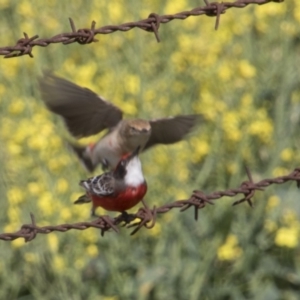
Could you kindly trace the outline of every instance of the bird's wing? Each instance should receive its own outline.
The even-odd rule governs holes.
[[[183,139],[195,126],[200,119],[200,115],[181,115],[177,116],[168,118],[153,120],[150,121],[151,129],[151,134],[149,139],[144,148],[145,150],[157,144],[170,144],[175,143]]]
[[[90,178],[86,180],[81,180],[80,185],[86,189],[89,193],[99,196],[109,196],[114,194],[115,190],[115,180],[113,177],[111,172],[107,173],[105,173],[99,176],[97,176]]]
[[[39,80],[40,87],[42,98],[49,110],[59,115],[63,118],[70,133],[76,137],[86,137],[97,133],[107,128],[115,127],[122,118],[122,111],[118,108],[87,88],[83,88],[67,80],[57,77],[49,72],[45,72],[44,77]]]

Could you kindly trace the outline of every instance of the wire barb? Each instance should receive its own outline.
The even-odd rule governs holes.
[[[77,42],[82,45],[98,42],[94,35],[101,34],[109,34],[118,31],[128,31],[134,28],[139,28],[149,32],[153,32],[158,43],[160,40],[158,30],[161,24],[165,24],[176,19],[180,20],[184,20],[192,16],[197,16],[204,15],[212,17],[216,17],[215,28],[217,30],[219,26],[221,14],[225,13],[227,9],[234,8],[243,8],[251,4],[263,5],[272,2],[280,3],[284,0],[237,0],[234,2],[209,2],[208,0],[204,0],[206,6],[199,6],[189,11],[185,11],[174,14],[164,15],[159,15],[155,13],[151,13],[148,18],[139,21],[126,23],[119,25],[108,25],[95,29],[96,22],[92,21],[90,28],[76,29],[74,22],[70,17],[69,20],[72,32],[58,34],[50,38],[46,38],[38,39],[38,34],[30,38],[24,32],[24,38],[19,39],[14,46],[0,47],[0,55],[2,55],[6,58],[19,57],[19,56],[28,55],[33,58],[32,51],[34,46],[46,47],[53,43],[61,43],[65,45]]]
[[[148,19],[151,18],[152,18],[156,21],[155,22],[151,22],[151,28],[147,28],[146,31],[150,31],[154,32],[157,42],[160,42],[160,39],[158,34],[158,30],[160,26],[161,18],[158,14],[154,13],[150,13],[152,14],[149,14]]]
[[[53,226],[48,226],[40,227],[36,225],[34,214],[30,213],[31,220],[31,224],[24,224],[19,231],[12,233],[4,233],[0,234],[0,240],[11,241],[23,237],[26,243],[32,240],[39,234],[48,234],[54,231],[66,232],[72,229],[83,230],[90,228],[95,228],[100,229],[101,236],[111,229],[117,233],[119,232],[118,226],[122,224],[127,228],[134,228],[130,235],[132,235],[138,232],[142,227],[149,229],[153,228],[155,226],[157,215],[169,212],[172,208],[179,208],[182,212],[193,206],[195,211],[194,216],[196,221],[198,218],[198,211],[206,206],[206,203],[213,204],[215,200],[225,197],[234,197],[240,194],[244,195],[244,198],[234,202],[233,206],[241,203],[247,201],[250,206],[253,207],[252,199],[256,190],[264,191],[265,188],[273,184],[282,184],[289,181],[296,181],[298,187],[299,187],[300,177],[300,168],[294,169],[291,173],[287,175],[269,179],[264,179],[256,183],[253,180],[249,169],[246,166],[246,171],[249,181],[242,182],[239,188],[234,189],[230,189],[223,191],[219,191],[208,194],[198,190],[194,190],[190,198],[186,200],[179,200],[162,206],[157,208],[155,206],[151,210],[143,200],[142,201],[144,207],[140,208],[136,214],[129,214],[125,212],[114,218],[107,216],[100,216],[96,219],[90,222],[84,222],[69,224],[64,224]]]

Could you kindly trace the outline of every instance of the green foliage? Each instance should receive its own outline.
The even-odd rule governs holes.
[[[146,201],[151,206],[187,198],[194,189],[201,189],[206,193],[237,186],[246,179],[244,165],[249,166],[255,180],[286,174],[299,164],[300,77],[299,70],[300,3],[296,0],[229,10],[222,16],[219,31],[213,29],[215,19],[204,16],[170,22],[159,29],[161,43],[157,43],[153,34],[138,29],[98,36],[99,42],[84,46],[74,44],[66,46],[59,44],[33,50],[34,58],[24,57],[2,60],[0,66],[0,195],[1,199],[0,232],[14,232],[24,223],[29,223],[29,212],[34,212],[38,226],[89,220],[89,207],[76,207],[71,204],[82,192],[78,184],[79,180],[89,176],[63,142],[69,136],[60,119],[50,114],[42,104],[36,81],[44,69],[49,69],[68,79],[93,90],[123,109],[127,117],[155,118],[182,113],[201,113],[205,121],[187,140],[171,147],[160,146],[140,156],[149,187]],[[103,239],[95,229],[40,235],[27,245],[20,239],[13,242],[1,242],[0,261],[0,299],[7,299],[251,299],[298,299],[300,284],[299,236],[300,232],[298,194],[294,184],[286,184],[255,194],[255,209],[242,205],[232,208],[230,199],[218,200],[215,206],[205,207],[199,214],[199,221],[193,221],[193,211],[184,212],[172,211],[158,218],[156,226],[150,230],[143,229],[135,236],[131,237],[128,230],[122,229],[119,235],[109,231]],[[196,7],[200,3],[192,0],[170,1],[74,1],[0,0],[1,46],[12,45],[25,31],[30,36],[48,37],[70,30],[67,17],[73,17],[77,28],[88,27],[93,19],[97,22],[97,27],[133,21],[147,17],[150,12],[174,13]]]

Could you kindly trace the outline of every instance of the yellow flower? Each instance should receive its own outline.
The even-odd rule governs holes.
[[[62,148],[62,141],[60,137],[58,136],[51,136],[49,140],[49,145],[50,147],[56,149],[54,148],[59,149],[61,146]]]
[[[46,136],[39,134],[37,134],[33,136],[28,140],[28,145],[31,149],[36,150],[42,150],[48,147],[48,140]]]
[[[228,162],[230,163],[227,163],[226,167],[228,171],[230,174],[234,174],[236,173],[238,169],[238,165],[237,164],[233,162]]]
[[[2,98],[6,90],[5,86],[2,84],[0,84],[0,104],[2,99]]]
[[[53,260],[53,265],[55,270],[59,272],[63,271],[65,269],[65,265],[64,258],[62,256],[56,255],[55,256]]]
[[[218,73],[219,77],[223,80],[226,81],[231,79],[233,71],[232,67],[227,64],[222,64],[218,71]]]
[[[47,242],[48,240],[49,249],[53,252],[57,252],[59,244],[58,238],[56,234],[54,233],[49,233],[51,234],[47,235]]]
[[[126,78],[126,83],[125,88],[126,86],[126,91],[134,95],[138,94],[138,93],[140,90],[140,78],[138,76],[132,75],[127,75]]]
[[[39,208],[40,208],[43,213],[44,214],[48,216],[52,214],[53,214],[54,210],[54,204],[56,200],[53,199],[53,197],[52,193],[48,192],[45,192],[41,194],[37,204]]]
[[[298,244],[298,239],[299,231],[297,227],[295,226],[291,227],[281,227],[277,232],[275,238],[275,244],[281,247],[296,248]]]
[[[239,67],[238,65],[240,73],[243,77],[247,79],[252,78],[256,75],[256,71],[255,67],[250,64],[247,60],[242,60],[241,62],[240,60]]]
[[[66,179],[62,178],[60,178],[57,182],[56,188],[57,192],[61,194],[65,193],[68,189],[69,185]]]
[[[8,152],[12,155],[19,155],[22,151],[22,147],[12,142],[8,142],[7,146]]]
[[[261,7],[258,9],[257,7],[255,10],[255,14],[258,18],[259,19],[264,19],[268,16],[274,17],[285,14],[286,12],[286,8],[288,7],[281,5],[276,4],[278,3],[272,3],[268,4],[268,7]]]
[[[299,23],[300,21],[300,5],[299,7],[294,9],[293,11],[294,17]],[[300,2],[296,3],[299,4],[299,3]]]
[[[86,250],[88,255],[91,257],[97,257],[99,252],[98,249],[98,247],[96,245],[92,244],[88,246]]]
[[[165,96],[162,95],[157,99],[156,100],[158,104],[161,108],[162,109],[164,109],[169,103],[169,98]]]
[[[191,158],[192,162],[196,163],[200,161],[201,161],[201,159],[209,153],[210,149],[210,147],[207,141],[194,137],[192,137],[190,141],[191,144],[193,148],[193,152]]]
[[[100,236],[100,235],[98,230],[94,230],[91,229],[87,230],[83,231],[85,232],[80,232],[80,234],[79,235],[81,240],[88,243],[95,243],[99,240]]]
[[[29,18],[34,17],[34,8],[32,3],[27,1],[20,1],[19,5],[17,7],[17,13],[21,15],[25,16]]]
[[[189,198],[190,194],[188,191],[185,191],[181,189],[181,186],[178,190],[178,192],[176,194],[176,199],[180,200],[187,199]]]
[[[189,175],[189,170],[184,166],[180,168],[181,167],[177,166],[179,167],[177,175],[177,177],[181,182],[185,182],[188,179]]]
[[[18,187],[13,187],[7,191],[7,195],[8,201],[12,204],[18,204],[24,201],[24,194],[22,190]]]
[[[117,300],[121,299],[117,296],[104,296],[103,298],[101,297],[102,300]],[[98,299],[100,300],[100,298]]]
[[[240,140],[242,136],[240,129],[240,120],[239,116],[237,112],[229,112],[224,116],[223,123],[223,128],[227,136],[228,140],[230,140],[234,142],[236,142]]]
[[[25,240],[21,238],[19,238],[11,242],[12,246],[15,248],[19,248],[25,245]]]
[[[278,206],[280,202],[280,198],[279,197],[274,195],[274,196],[269,197],[266,208],[267,211],[269,211],[275,207],[277,207]]]
[[[156,95],[155,91],[151,89],[152,90],[148,90],[144,92],[143,100],[146,102],[152,102],[155,98],[156,100]],[[0,88],[1,90],[1,86]]]
[[[53,31],[58,29],[60,26],[60,24],[58,20],[54,17],[52,17],[48,15],[45,19],[45,27],[46,25],[48,29],[53,30]],[[50,2],[50,3],[54,1],[49,1],[48,0],[48,4]]]
[[[121,107],[121,108],[124,112],[126,114],[131,115],[135,115],[137,113],[137,109],[133,101],[127,100],[126,102],[122,103],[120,107]]]
[[[109,14],[110,19],[111,17],[112,22],[118,22],[122,21],[122,18],[124,14],[124,10],[122,4],[115,1],[113,2],[111,2],[110,1],[106,3]]]
[[[14,206],[9,206],[8,211],[7,209],[7,214],[9,218],[10,221],[13,222],[19,222],[20,220],[20,210],[17,206],[13,205]]]
[[[155,156],[156,163],[161,166],[163,166],[169,163],[170,158],[166,151],[163,150],[165,149],[159,148],[161,149],[157,149],[157,153],[159,154]]]
[[[78,68],[74,79],[73,80],[79,84],[81,86],[89,86],[87,87],[92,90],[95,88],[92,86],[92,82],[93,78],[94,77],[97,70],[97,63],[96,65],[93,61],[91,62],[92,61],[88,62]]]
[[[266,119],[258,119],[251,123],[249,127],[248,126],[248,131],[251,135],[256,136],[261,140],[261,142],[267,143],[270,142],[272,136],[273,130],[273,126],[270,120]]]
[[[178,13],[178,12],[186,10],[187,6],[186,0],[178,0],[174,1],[168,1],[164,9],[164,13],[167,14]]]
[[[242,254],[242,250],[238,245],[238,240],[236,236],[232,234],[229,234],[224,244],[218,249],[218,253],[217,253],[219,260],[233,260],[237,258]]]
[[[63,221],[66,222],[70,220],[72,216],[72,214],[69,207],[65,207],[61,209],[60,210],[60,215]]]
[[[153,236],[158,236],[161,232],[161,225],[158,223],[156,223],[154,227],[150,229],[150,234]]]
[[[21,65],[23,66],[22,62],[20,60],[16,59],[15,60],[11,60],[9,63],[8,60],[1,62],[1,69],[2,67],[4,71],[5,69],[5,76],[6,78],[11,80],[15,79],[15,77],[17,73],[20,66]],[[27,29],[21,28],[24,29],[24,32],[29,32],[25,30]]]
[[[35,182],[30,182],[29,184],[28,182],[27,188],[30,194],[35,195],[37,195],[41,192],[41,188],[40,184],[39,184]]]
[[[273,231],[277,230],[277,225],[274,221],[270,220],[266,220],[264,223],[264,229],[269,232],[275,232]]]
[[[9,105],[8,109],[9,113],[16,115],[17,115],[23,112],[23,111],[25,107],[25,105],[23,101],[18,99],[19,100],[15,100]]]
[[[281,167],[276,167],[275,169],[274,167],[273,173],[272,171],[273,176],[283,176],[285,175],[290,171],[285,168]]]
[[[284,212],[282,219],[285,224],[290,224],[288,225],[295,224],[299,224],[298,221],[298,217],[296,213],[294,213],[296,212],[290,209],[286,209]]]
[[[79,270],[83,268],[81,267],[83,267],[85,262],[84,261],[82,258],[79,258],[75,260],[75,264],[74,264],[76,269],[80,269]]]
[[[48,164],[49,170],[54,172],[57,171],[61,170],[62,166],[60,162],[57,158],[51,158],[48,162]]]
[[[280,156],[283,161],[288,162],[294,159],[294,154],[292,149],[288,148],[284,149],[281,153]]]
[[[38,258],[36,254],[34,253],[28,252],[24,254],[24,258],[26,262],[33,263],[38,261]]]
[[[296,24],[293,24],[287,21],[283,21],[280,26],[280,27],[284,34],[286,34],[292,36],[297,35],[298,27]]]
[[[4,9],[9,7],[10,3],[10,0],[0,0],[0,9]]]

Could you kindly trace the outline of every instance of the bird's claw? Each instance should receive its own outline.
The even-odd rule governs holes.
[[[138,222],[136,222],[127,226],[128,228],[137,226],[136,227],[131,233],[131,235],[135,234],[136,232],[144,226],[145,227],[148,229],[150,229],[154,227],[156,220],[157,211],[155,205],[154,208],[152,210],[150,209],[149,208],[143,200],[142,201],[144,207],[140,208],[135,216],[141,220]],[[149,224],[147,223],[152,222]]]
[[[116,223],[117,224],[119,224],[123,222],[125,223],[121,226],[125,226],[129,224],[134,220],[136,219],[136,216],[133,214],[129,214],[125,211],[124,211],[115,219]]]

